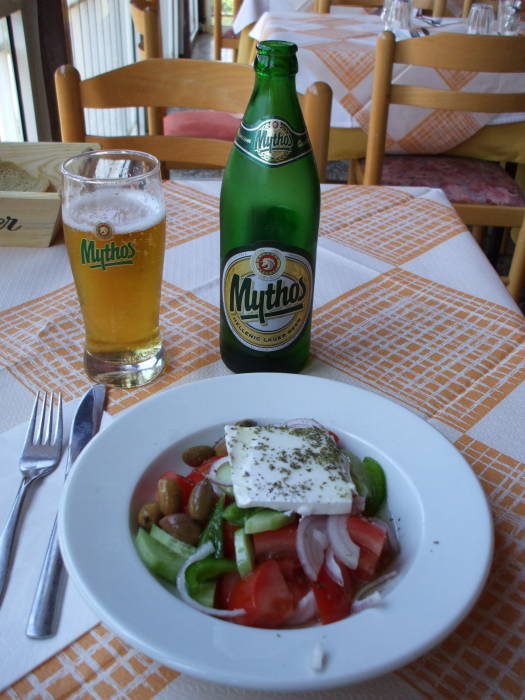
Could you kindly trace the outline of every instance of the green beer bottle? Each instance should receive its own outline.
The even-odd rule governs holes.
[[[296,45],[283,41],[258,42],[255,66],[255,85],[226,167],[222,184],[220,210],[221,250],[221,320],[220,343],[222,360],[234,372],[266,371],[298,372],[303,368],[309,356],[311,316],[320,203],[319,177],[295,88],[295,76],[297,72]]]

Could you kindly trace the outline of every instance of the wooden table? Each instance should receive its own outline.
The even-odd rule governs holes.
[[[387,697],[394,700],[433,698],[522,698],[524,676],[525,606],[521,592],[525,543],[523,515],[525,449],[523,419],[525,404],[525,325],[523,317],[496,274],[439,190],[326,186],[323,192],[313,323],[312,356],[305,372],[365,387],[397,401],[422,416],[446,436],[466,458],[478,476],[491,504],[496,530],[495,560],[488,584],[473,611],[440,646],[395,673],[355,687],[312,694],[317,700]],[[119,698],[193,700],[296,698],[291,695],[236,691],[183,677],[131,648],[100,624],[69,585],[59,637],[45,642],[27,641],[23,631],[61,487],[61,469],[43,482],[27,510],[15,559],[15,569],[0,614],[0,688],[6,688],[1,698]],[[60,242],[47,249],[4,248],[0,257],[0,517],[4,521],[18,484],[17,458],[35,390],[62,390],[69,414],[90,383],[81,368],[83,330],[64,245]],[[112,416],[166,387],[228,373],[220,359],[218,343],[219,253],[218,181],[166,183],[168,234],[161,321],[169,358],[169,370],[153,385],[134,390],[110,390],[108,410]],[[454,584],[454,571],[443,572],[443,589]]]

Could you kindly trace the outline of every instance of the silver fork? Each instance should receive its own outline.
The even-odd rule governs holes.
[[[0,537],[0,604],[1,604],[7,583],[16,530],[25,496],[30,485],[51,473],[59,463],[62,450],[62,396],[58,394],[56,417],[54,421],[54,392],[50,393],[49,408],[46,408],[48,395],[45,391],[40,417],[37,424],[38,407],[40,402],[40,390],[36,396],[24,446],[19,465],[22,478],[16,497],[4,529]]]

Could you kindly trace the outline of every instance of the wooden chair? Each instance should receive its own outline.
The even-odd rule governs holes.
[[[191,59],[148,59],[81,81],[78,71],[71,65],[62,66],[54,73],[62,142],[97,142],[104,148],[125,148],[145,151],[153,154],[173,168],[224,168],[232,145],[233,137],[228,140],[210,136],[205,121],[213,118],[213,112],[203,111],[193,112],[188,123],[184,124],[177,135],[130,135],[109,137],[86,133],[84,109],[115,108],[149,106],[157,108],[171,106],[193,109],[243,113],[252,91],[254,78],[253,69],[247,65]],[[302,106],[321,178],[323,180],[327,156],[332,91],[325,83],[314,83],[302,99]],[[194,125],[196,113],[201,116],[201,121]],[[238,128],[240,116],[236,122]]]
[[[368,8],[383,8],[383,0],[316,0],[316,4],[315,11],[319,13],[329,13],[331,5],[339,5]],[[430,13],[435,17],[443,17],[446,13],[446,0],[413,0],[413,7]]]
[[[147,130],[149,135],[190,135],[232,141],[237,131],[239,122],[238,118],[229,112],[216,110],[204,114],[198,111],[191,110],[166,112],[165,108],[147,107]],[[160,26],[160,17],[156,0],[131,0],[130,5],[131,16],[136,31],[141,38],[138,48],[139,59],[156,58],[162,58],[162,50]]]
[[[138,56],[140,60],[162,57],[162,43],[160,29],[160,24],[158,3],[152,0],[131,0],[129,4],[132,21],[136,32],[141,37],[137,49]]]
[[[462,12],[461,16],[464,18],[467,18],[469,14],[472,4],[477,0],[464,0],[462,8]],[[498,0],[482,0],[493,7],[495,16],[497,16],[498,6]]]
[[[157,2],[153,0],[131,0],[129,4],[131,16],[135,31],[139,35],[140,39],[137,49],[138,59],[142,60],[162,57],[162,42],[161,37],[159,11]],[[153,135],[163,133],[163,122],[164,110],[152,107],[147,107],[147,116],[148,134]]]
[[[434,89],[423,86],[392,84],[392,69],[394,64],[416,65],[441,69],[493,73],[525,73],[525,37],[474,36],[461,34],[442,34],[397,42],[392,32],[382,32],[377,41],[371,111],[368,132],[364,184],[441,186],[447,194],[447,179],[436,185],[436,165],[454,168],[460,184],[474,181],[477,193],[482,192],[486,198],[485,203],[474,202],[467,186],[459,197],[455,189],[449,197],[465,224],[473,226],[520,227],[508,276],[505,281],[512,296],[518,300],[525,278],[525,197],[516,183],[500,166],[501,152],[505,148],[496,144],[492,153],[484,152],[485,161],[463,157],[450,160],[449,156],[384,156],[389,104],[396,104],[468,112],[501,113],[525,113],[525,93],[481,93]],[[410,158],[402,175],[393,174],[401,158]],[[417,181],[406,176],[418,172]],[[525,139],[525,123],[521,123],[522,134]]]
[[[222,22],[223,17],[222,0],[214,0],[213,6],[214,20],[213,32],[214,40],[214,60],[221,61],[221,48],[227,48],[232,49],[234,53],[234,60],[237,60],[237,53],[239,49],[239,37],[234,34],[231,28],[224,29]],[[239,10],[241,4],[241,0],[233,0],[233,19]]]

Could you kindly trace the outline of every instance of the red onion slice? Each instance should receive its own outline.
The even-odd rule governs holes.
[[[356,569],[358,564],[359,556],[359,548],[352,540],[348,532],[347,523],[347,515],[329,515],[327,522],[327,529],[328,539],[336,557],[344,564],[351,569]]]
[[[316,580],[324,558],[324,552],[327,545],[327,540],[325,531],[326,523],[326,516],[320,515],[313,516],[304,516],[300,519],[297,531],[296,543],[298,556],[304,571],[310,580],[314,581]]]
[[[225,492],[230,494],[233,493],[233,488],[231,480],[228,482],[217,478],[217,472],[224,463],[230,461],[229,456],[225,456],[216,460],[211,466],[208,472],[207,477],[208,481],[211,483],[215,493],[219,496]]]
[[[178,591],[183,601],[194,608],[204,613],[218,617],[229,618],[233,618],[246,613],[245,609],[227,610],[223,610],[202,605],[193,599],[188,592],[186,584],[186,572],[189,566],[193,563],[201,560],[213,553],[214,549],[213,543],[209,542],[202,545],[185,561],[178,574],[176,583]]]
[[[313,591],[311,590],[298,602],[294,612],[290,615],[284,623],[288,626],[304,624],[312,619],[317,613],[317,607],[315,597]]]
[[[344,586],[344,581],[341,569],[335,558],[333,549],[329,547],[326,554],[325,561],[326,569],[328,574],[333,581],[340,586]]]
[[[223,486],[232,486],[231,482],[225,482],[218,479],[216,475],[218,471],[223,465],[225,463],[230,461],[229,456],[225,456],[220,458],[213,462],[208,472],[207,476],[208,480],[218,485]]]
[[[390,548],[393,553],[397,553],[399,550],[399,544],[395,530],[393,525],[391,525],[380,518],[376,517],[373,517],[369,520],[379,527],[384,531],[386,531],[388,544]]]
[[[359,612],[368,608],[377,606],[382,600],[382,596],[379,591],[375,591],[375,592],[362,599],[354,601],[351,612],[355,613]]]
[[[358,592],[357,595],[359,601],[364,599],[366,596],[370,596],[371,593],[388,581],[394,578],[398,575],[398,571],[391,571],[384,574],[363,586]]]

